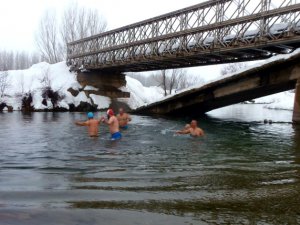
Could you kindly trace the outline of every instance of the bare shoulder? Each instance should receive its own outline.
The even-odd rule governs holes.
[[[111,118],[113,122],[118,121],[118,119],[115,115],[114,117],[111,117]]]
[[[92,122],[96,124],[100,124],[102,122],[100,120],[96,120],[96,119]]]

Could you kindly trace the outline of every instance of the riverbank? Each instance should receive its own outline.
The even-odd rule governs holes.
[[[120,88],[120,91],[130,93],[130,97],[113,99],[107,96],[97,95],[99,89],[88,85],[84,86],[80,85],[74,72],[70,72],[64,61],[56,64],[51,65],[47,63],[39,63],[26,70],[12,71],[7,72],[6,88],[4,91],[4,95],[0,100],[0,111],[4,110],[13,111],[19,110],[26,111],[35,111],[39,112],[50,111],[63,112],[67,111],[74,112],[95,111],[104,110],[110,107],[118,107],[115,102],[125,106],[129,109],[134,109],[169,97],[165,97],[161,87],[144,87],[139,81],[126,75],[126,85]],[[245,103],[254,104],[264,104],[266,108],[275,109],[293,110],[294,97],[294,93],[289,91],[253,100]],[[288,58],[287,54],[270,58],[265,63],[272,61],[280,60]],[[253,64],[248,70],[256,66]],[[240,72],[227,75],[230,76],[234,75]],[[263,65],[261,61],[257,66]],[[218,79],[225,78],[220,75]],[[211,83],[209,79],[206,83]]]
[[[4,95],[0,100],[0,110],[18,111],[35,111],[39,112],[44,111],[69,111],[73,112],[92,111],[97,111],[109,108],[112,104],[112,100],[111,97],[93,94],[93,91],[99,91],[95,87],[89,86],[81,86],[77,80],[76,73],[70,72],[64,61],[53,65],[51,65],[45,62],[37,64],[26,70],[8,71],[3,73],[7,73],[6,86],[4,91]],[[141,83],[134,79],[128,77],[126,78],[127,84],[120,89],[122,91],[131,93],[130,98],[120,98],[115,100],[125,104],[130,108],[135,108],[155,101],[163,96],[163,92],[161,88],[157,87],[143,87]]]

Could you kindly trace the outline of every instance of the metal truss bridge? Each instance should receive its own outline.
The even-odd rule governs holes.
[[[248,61],[268,58],[276,54],[292,52],[296,48],[300,47],[300,5],[299,0],[212,0],[199,4],[116,29],[69,43],[67,47],[67,64],[74,70],[97,70],[111,72],[133,72],[177,68]]]

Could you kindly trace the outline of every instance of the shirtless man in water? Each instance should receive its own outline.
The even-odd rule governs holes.
[[[105,119],[103,116],[101,119],[102,122],[106,123],[109,127],[109,128],[111,135],[111,140],[118,140],[122,138],[122,136],[119,130],[119,122],[112,109],[109,109],[107,112],[107,117],[109,118]]]
[[[128,129],[128,124],[131,120],[131,118],[129,114],[125,113],[123,108],[120,108],[119,110],[119,114],[117,116],[118,122],[119,120],[119,125],[121,129],[126,129],[124,130]]]
[[[190,124],[190,125],[189,129],[186,125],[186,128],[180,131],[176,132],[178,134],[190,134],[191,136],[196,137],[204,136],[204,131],[200,128],[198,127],[197,122],[196,120],[192,120]]]
[[[94,114],[91,112],[89,112],[87,116],[88,116],[88,120],[84,122],[75,122],[76,125],[83,126],[87,126],[88,128],[88,132],[90,137],[98,137],[99,126],[101,123],[101,121],[99,120],[94,119]]]

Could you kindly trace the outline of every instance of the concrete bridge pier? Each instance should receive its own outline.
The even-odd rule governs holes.
[[[299,124],[300,124],[300,80],[299,78],[296,85],[295,94],[294,108],[293,115],[293,122]]]
[[[88,97],[92,94],[109,97],[111,99],[111,103],[110,107],[119,108],[117,107],[122,107],[128,110],[127,104],[123,103],[118,100],[120,98],[130,98],[130,93],[120,90],[120,88],[126,86],[126,81],[125,74],[121,73],[113,72],[103,72],[94,70],[89,72],[77,72],[77,80],[82,86],[85,93]],[[97,89],[95,90],[84,90],[85,86],[91,86]]]

